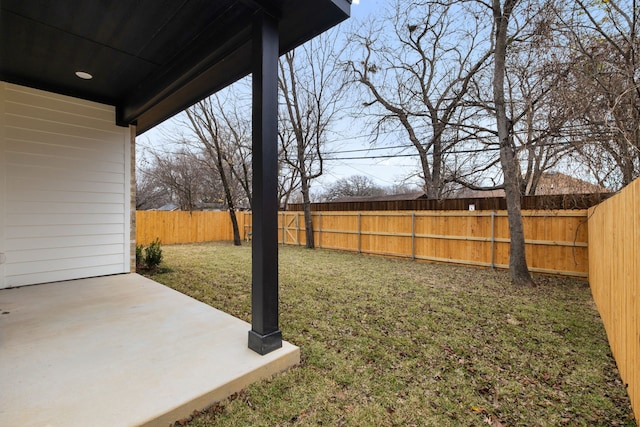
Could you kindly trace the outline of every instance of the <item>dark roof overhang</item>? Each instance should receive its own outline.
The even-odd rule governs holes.
[[[105,0],[97,1],[75,0],[2,0],[0,12],[0,80],[108,104],[116,106],[117,122],[121,125],[136,124],[140,134],[198,101],[249,74],[251,70],[251,55],[252,23],[257,13],[268,13],[279,20],[280,54],[289,51],[347,18],[350,12],[350,0]],[[75,76],[75,71],[84,71],[93,74],[92,80],[82,80]]]

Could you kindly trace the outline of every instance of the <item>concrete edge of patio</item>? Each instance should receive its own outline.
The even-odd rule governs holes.
[[[167,426],[217,402],[257,381],[288,369],[300,362],[300,348],[284,341],[282,348],[262,356],[248,349],[248,323],[137,274],[126,274],[0,290],[0,385],[0,425],[29,427],[57,426]]]
[[[271,354],[278,357],[266,365],[247,373],[241,377],[235,379],[224,384],[219,384],[211,390],[197,397],[193,397],[190,401],[174,408],[142,424],[143,427],[168,426],[175,422],[189,417],[196,411],[200,411],[208,408],[214,404],[223,400],[232,395],[241,391],[250,385],[263,379],[269,378],[276,374],[281,373],[300,363],[300,352],[299,348],[283,341],[283,347]]]

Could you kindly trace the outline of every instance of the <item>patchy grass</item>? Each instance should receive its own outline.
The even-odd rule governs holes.
[[[562,278],[537,277],[538,288],[513,288],[506,272],[422,263],[321,250],[280,247],[281,328],[285,339],[301,347],[302,363],[290,371],[261,382],[191,418],[190,426],[230,425],[431,426],[482,426],[635,425],[626,392],[615,366],[601,322],[586,283]],[[250,247],[216,243],[164,246],[165,266],[153,279],[236,316],[250,322]]]

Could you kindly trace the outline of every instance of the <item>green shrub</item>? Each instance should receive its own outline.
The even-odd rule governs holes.
[[[149,246],[144,249],[144,262],[149,269],[154,269],[159,266],[163,258],[162,249],[160,243],[160,241],[157,237]]]

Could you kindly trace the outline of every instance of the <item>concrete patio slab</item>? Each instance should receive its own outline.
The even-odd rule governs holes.
[[[299,348],[285,342],[282,348],[262,357],[247,348],[247,335],[251,326],[247,323],[137,274],[118,275],[0,290],[0,425],[8,427],[135,426],[168,426],[173,422],[245,388],[249,384],[287,369],[299,362]]]

